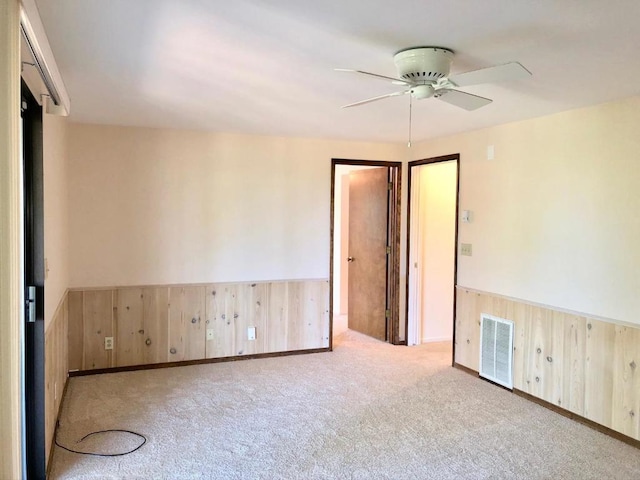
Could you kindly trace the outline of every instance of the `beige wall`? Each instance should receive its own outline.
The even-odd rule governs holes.
[[[67,338],[68,312],[66,300],[66,293],[69,283],[68,186],[67,149],[67,120],[63,117],[43,114],[44,220],[44,244],[45,266],[48,270],[45,277],[45,438],[47,458],[48,462],[56,424],[68,373],[68,345]]]
[[[625,322],[640,323],[640,252],[636,247],[640,232],[640,196],[637,191],[640,180],[640,136],[636,133],[640,120],[640,97],[481,130],[415,145],[412,157],[422,158],[454,153],[461,154],[460,191],[460,208],[473,211],[474,219],[471,224],[460,224],[459,242],[473,243],[473,257],[458,257],[458,284],[470,288]],[[495,146],[495,160],[487,160],[487,145]]]
[[[329,223],[331,158],[395,160],[404,152],[396,145],[224,134],[168,130],[69,124],[69,179],[70,273],[72,287],[166,284],[314,278],[329,278]]]
[[[71,285],[79,287],[328,277],[330,157],[390,160],[426,158],[451,153],[461,153],[461,209],[473,210],[474,222],[460,225],[459,242],[472,243],[474,256],[459,258],[458,284],[467,287],[618,320],[639,323],[640,300],[636,296],[640,281],[635,273],[640,260],[632,245],[640,233],[635,214],[640,202],[633,194],[639,173],[635,155],[640,143],[633,129],[640,119],[638,98],[622,101],[416,144],[410,150],[401,145],[372,144],[70,124],[69,164],[71,255]],[[496,159],[486,160],[487,145],[495,146]],[[402,209],[406,213],[406,183]]]
[[[67,120],[63,117],[54,116],[45,114],[43,118],[43,157],[44,179],[44,227],[45,257],[48,268],[45,283],[45,331],[49,327],[56,310],[60,304],[68,287],[69,282],[68,263],[69,258],[68,213],[68,203],[67,134]]]

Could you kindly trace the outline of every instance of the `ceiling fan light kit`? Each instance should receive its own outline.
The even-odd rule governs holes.
[[[411,88],[410,92],[413,98],[420,100],[420,99],[429,98],[435,94],[435,90],[433,86],[429,84],[422,85],[417,85]]]

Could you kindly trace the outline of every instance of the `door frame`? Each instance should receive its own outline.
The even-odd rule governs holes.
[[[395,345],[407,343],[400,340],[399,333],[400,322],[399,317],[400,310],[399,306],[400,280],[400,236],[401,220],[400,216],[401,208],[401,186],[402,162],[332,158],[331,163],[330,240],[330,254],[329,263],[330,267],[329,290],[329,318],[330,322],[329,335],[329,350],[333,351],[333,301],[334,279],[334,231],[335,185],[336,165],[343,165],[381,167],[387,167],[391,175],[391,184],[389,208],[389,214],[387,220],[387,232],[391,250],[387,264],[387,306],[390,311],[388,342]]]
[[[26,478],[46,478],[45,425],[45,351],[44,306],[45,273],[44,264],[43,140],[43,130],[42,109],[23,79],[21,85],[21,103],[24,108],[21,112],[23,126],[22,131],[22,140],[24,232],[24,288],[26,301],[28,286],[36,286],[35,321],[29,322],[25,304],[23,348],[24,361],[23,365],[24,397],[24,441],[26,470],[25,474]]]
[[[452,351],[452,367],[455,362],[456,328],[455,321],[457,313],[456,298],[457,274],[458,252],[458,225],[459,211],[460,189],[460,154],[458,153],[412,161],[408,162],[408,189],[407,212],[406,263],[405,321],[406,321],[405,329],[406,335],[408,338],[409,320],[409,297],[410,283],[411,235],[411,198],[412,170],[415,167],[449,161],[456,161],[456,195],[455,218],[454,256],[453,305],[453,316],[452,320],[453,326]]]

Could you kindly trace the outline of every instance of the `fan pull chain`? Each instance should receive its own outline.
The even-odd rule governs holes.
[[[413,94],[412,96],[410,92],[410,96],[409,117],[409,126],[408,139],[408,143],[407,148],[411,148],[412,125],[412,104]]]

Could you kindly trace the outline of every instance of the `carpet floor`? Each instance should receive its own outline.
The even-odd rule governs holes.
[[[450,344],[430,344],[408,348],[388,345],[345,329],[334,338],[334,352],[296,356],[71,378],[61,413],[58,442],[73,449],[118,453],[137,447],[139,439],[127,433],[96,434],[81,444],[75,442],[93,430],[125,429],[143,433],[149,439],[142,448],[126,456],[98,457],[75,454],[56,447],[52,460],[51,479],[501,479],[640,479],[640,451],[470,375],[450,367]]]

